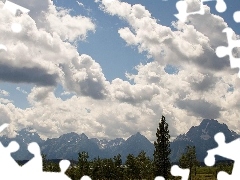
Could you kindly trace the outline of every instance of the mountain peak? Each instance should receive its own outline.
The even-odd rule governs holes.
[[[140,132],[138,132],[134,135],[138,136],[142,136]]]
[[[132,142],[133,141],[137,142],[140,141],[138,142],[144,141],[148,141],[148,139],[139,132],[137,132],[137,133],[129,137],[126,141],[127,142]]]
[[[213,119],[203,119],[201,123],[200,122],[200,126],[204,125],[204,126],[208,124],[208,123],[215,124],[220,124],[217,120]]]
[[[80,135],[81,140],[82,139],[88,139],[87,135],[83,133]]]
[[[206,155],[207,150],[217,147],[217,144],[214,138],[215,135],[219,132],[225,133],[224,134],[226,139],[226,143],[230,142],[239,137],[237,134],[230,131],[227,125],[223,123],[219,123],[217,120],[211,119],[203,119],[201,123],[197,126],[195,126],[191,127],[187,133],[183,135],[178,136],[174,142],[172,144],[172,149],[176,149],[175,150],[172,154],[173,160],[176,161],[177,159],[183,151],[187,144],[188,145],[193,145],[196,147],[197,151],[197,157],[200,161],[204,161],[203,160]]]
[[[31,127],[27,127],[25,128],[24,128],[16,132],[20,135],[23,134],[33,133],[37,132]]]

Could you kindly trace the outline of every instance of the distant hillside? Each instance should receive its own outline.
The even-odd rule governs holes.
[[[218,146],[214,139],[214,135],[218,133],[218,132],[222,132],[224,133],[226,138],[226,142],[229,142],[239,137],[239,135],[233,131],[229,130],[226,124],[220,124],[217,120],[209,119],[204,119],[200,124],[199,126],[194,127],[194,126],[190,128],[190,129],[186,134],[180,135],[171,143],[171,150],[172,148],[171,159],[173,161],[178,161],[179,157],[183,153],[186,146],[189,145],[195,146],[196,148],[197,157],[199,161],[203,162],[207,154],[207,150],[214,148]],[[222,160],[222,157],[217,159]]]
[[[20,150],[13,154],[14,159],[19,160],[27,160],[32,158],[32,156],[27,150],[27,145],[31,142],[37,142],[40,146],[42,154],[46,154],[48,159],[62,159],[77,160],[78,153],[84,151],[88,152],[91,159],[98,157],[103,158],[111,158],[117,154],[121,154],[124,162],[128,154],[138,155],[143,149],[150,158],[153,158],[154,146],[147,138],[139,133],[139,132],[125,140],[122,138],[118,138],[111,140],[107,140],[105,139],[101,140],[94,138],[89,139],[84,133],[80,134],[74,133],[73,132],[65,134],[57,138],[48,139],[44,141],[40,137],[36,132],[34,132],[29,128],[25,128],[18,132],[18,135],[14,138],[9,138],[5,136],[0,137],[0,140],[5,147],[13,140],[17,141],[20,146]],[[187,133],[178,136],[170,145],[172,153],[170,157],[172,162],[177,162],[179,158],[184,151],[186,146],[189,145],[196,146],[197,156],[198,160],[202,162],[207,154],[206,155],[207,150],[217,147],[217,144],[214,139],[214,135],[219,132],[223,132],[226,137],[226,142],[229,142],[239,137],[240,137],[237,133],[228,129],[227,125],[218,123],[218,120],[208,119],[204,119],[199,126],[191,127]],[[220,160],[222,158],[217,158]]]

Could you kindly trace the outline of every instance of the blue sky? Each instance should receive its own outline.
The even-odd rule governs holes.
[[[8,133],[13,135],[15,130],[28,126],[32,126],[44,137],[55,137],[67,132],[74,131],[78,133],[85,133],[91,137],[105,138],[126,137],[139,131],[150,139],[154,139],[156,125],[162,114],[166,116],[170,125],[170,130],[172,137],[185,132],[193,125],[197,125],[204,118],[214,118],[226,123],[234,130],[238,132],[238,100],[238,89],[240,84],[236,69],[230,69],[229,57],[221,58],[216,57],[214,50],[218,46],[226,44],[226,35],[221,31],[226,27],[231,27],[236,35],[240,34],[239,24],[233,20],[233,12],[240,10],[240,0],[227,1],[227,11],[219,14],[215,9],[216,1],[204,2],[206,12],[210,7],[210,12],[204,15],[195,15],[188,18],[191,22],[182,23],[173,15],[178,13],[175,6],[177,1],[133,0],[120,1],[68,0],[43,1],[31,0],[31,4],[26,0],[13,0],[13,2],[29,9],[30,13],[17,17],[6,11],[2,10],[1,43],[8,47],[8,52],[0,51],[1,60],[0,69],[1,108],[2,114],[0,122],[8,122],[12,125]],[[11,32],[8,27],[10,21],[19,21],[24,29],[18,34]],[[199,2],[195,0],[186,0],[191,8],[198,8]],[[159,52],[163,51],[164,56]]]

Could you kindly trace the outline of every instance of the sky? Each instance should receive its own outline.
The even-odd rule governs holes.
[[[238,39],[240,32],[239,24],[233,20],[233,13],[240,10],[240,0],[226,1],[227,9],[223,14],[215,10],[216,1],[204,2],[204,15],[190,15],[185,23],[180,21],[173,15],[178,13],[176,6],[176,0],[85,0],[15,0],[11,1],[31,11],[18,16],[3,8],[5,1],[1,0],[0,5],[0,44],[7,46],[7,51],[0,49],[0,123],[7,123],[11,124],[5,134],[12,137],[16,135],[16,131],[26,127],[33,127],[43,139],[57,137],[68,132],[84,133],[90,138],[95,137],[101,139],[113,139],[119,137],[126,138],[138,132],[146,136],[150,141],[154,141],[157,126],[163,114],[166,118],[172,139],[181,134],[186,133],[190,127],[198,125],[205,118],[217,120],[228,125],[230,129],[239,133],[240,81],[238,74],[239,68],[231,68],[229,56],[221,58],[217,57],[215,51],[218,46],[228,46],[226,33],[222,32],[225,28],[229,27],[233,29],[233,39]],[[200,9],[200,2],[196,0],[186,0],[189,13]],[[23,27],[20,33],[14,33],[11,29],[11,23],[19,23]],[[233,52],[237,58],[240,48],[234,48]]]

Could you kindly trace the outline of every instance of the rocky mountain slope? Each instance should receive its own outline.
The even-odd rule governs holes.
[[[182,135],[179,135],[171,144],[171,149],[172,151],[171,156],[171,160],[173,161],[177,161],[182,153],[184,152],[186,146],[189,145],[194,146],[196,147],[197,159],[202,162],[203,162],[207,154],[207,150],[214,148],[218,146],[214,139],[215,134],[219,132],[223,132],[226,138],[226,142],[229,142],[239,137],[239,135],[233,131],[229,130],[226,124],[221,124],[216,120],[210,119],[212,120],[206,119],[204,119],[200,124],[200,125],[195,127],[195,126],[191,127],[187,133]]]
[[[9,138],[5,136],[0,137],[0,140],[5,147],[13,140],[18,142],[20,146],[20,150],[13,154],[14,159],[19,160],[27,159],[31,159],[32,155],[27,151],[27,145],[31,142],[37,142],[40,146],[42,154],[46,154],[48,159],[62,159],[77,160],[78,153],[84,151],[88,152],[90,159],[98,157],[103,158],[111,158],[117,154],[121,154],[124,162],[128,154],[138,155],[140,151],[144,150],[149,157],[153,158],[154,146],[147,138],[139,133],[139,132],[125,140],[122,138],[118,138],[111,140],[105,140],[107,139],[100,140],[96,138],[88,138],[84,133],[80,134],[75,133],[71,132],[63,135],[58,138],[54,138],[45,140],[45,141],[41,139],[37,132],[33,132],[31,128],[26,128],[21,130],[15,138]],[[219,132],[223,132],[226,137],[226,142],[229,142],[239,137],[240,137],[237,133],[228,129],[227,125],[218,123],[217,120],[204,119],[199,126],[191,127],[187,133],[178,136],[171,144],[171,150],[172,152],[170,157],[172,162],[177,162],[179,158],[184,151],[186,146],[189,145],[196,146],[197,153],[197,157],[199,161],[203,162],[206,155],[207,150],[217,147],[217,144],[214,139],[214,135]]]

